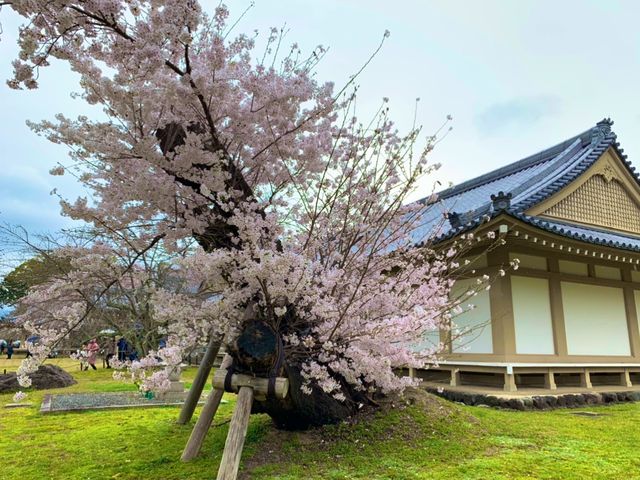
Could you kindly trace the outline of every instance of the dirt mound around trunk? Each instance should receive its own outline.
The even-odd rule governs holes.
[[[32,382],[31,388],[39,390],[44,389],[50,389],[67,387],[77,383],[71,375],[58,366],[52,365],[43,365],[39,367],[38,371],[30,375]],[[16,373],[10,373],[8,374],[0,375],[0,393],[15,392],[23,388],[19,386]]]

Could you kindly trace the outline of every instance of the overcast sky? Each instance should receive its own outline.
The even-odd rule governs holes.
[[[330,48],[318,71],[319,78],[342,84],[372,54],[387,28],[392,33],[382,50],[359,80],[361,113],[366,114],[385,97],[390,97],[393,115],[401,127],[412,123],[415,97],[420,97],[418,120],[430,134],[451,114],[455,130],[437,147],[432,159],[444,164],[439,177],[456,183],[512,162],[579,133],[606,116],[615,120],[614,129],[631,160],[640,167],[640,33],[636,23],[640,17],[640,1],[484,1],[270,0],[258,0],[236,30],[249,33],[258,28],[265,35],[269,26],[288,26],[288,40],[309,49],[320,43]],[[77,79],[62,63],[43,70],[38,91],[15,91],[0,83],[0,222],[23,225],[32,232],[52,231],[71,224],[59,215],[57,199],[48,194],[55,186],[64,196],[74,198],[80,191],[70,178],[47,175],[56,162],[66,162],[66,150],[34,135],[25,125],[25,120],[51,119],[58,111],[70,115],[92,112],[79,101],[71,99],[69,94],[77,87]],[[0,46],[0,78],[8,79],[17,50],[15,40],[20,19],[5,7],[0,13],[3,30]],[[250,2],[240,0],[228,2],[234,19]]]

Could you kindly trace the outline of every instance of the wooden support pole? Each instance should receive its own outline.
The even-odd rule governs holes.
[[[460,376],[460,372],[458,368],[452,368],[451,372],[450,382],[450,386],[460,386],[461,384]]]
[[[505,373],[504,376],[504,386],[503,388],[505,392],[513,392],[517,391],[517,388],[515,380],[515,375],[512,373]]]
[[[204,387],[220,348],[221,342],[220,337],[214,336],[210,340],[207,349],[198,369],[196,376],[182,407],[177,422],[179,424],[187,424],[191,419],[201,395]]]
[[[188,461],[196,457],[200,450],[222,398],[224,391],[220,389],[213,389],[209,395],[200,415],[191,433],[190,437],[181,457],[181,461]]]
[[[544,375],[545,384],[545,388],[551,390],[556,390],[557,386],[555,382],[555,376],[553,370],[549,369]]]
[[[243,386],[239,388],[235,411],[234,411],[229,429],[221,462],[218,472],[217,480],[236,480],[243,448],[246,436],[253,400],[253,388],[247,386]]]

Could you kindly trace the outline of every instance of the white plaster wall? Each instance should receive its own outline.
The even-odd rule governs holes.
[[[569,355],[630,355],[630,349],[624,301],[623,290],[619,288],[582,284],[570,282],[561,282],[563,304],[568,351]]]
[[[519,276],[511,276],[511,284],[516,340],[516,352],[520,354],[555,354],[548,280],[544,279]]]
[[[640,290],[634,290],[634,295],[636,308],[638,324],[640,329]]]
[[[476,296],[466,297],[462,304],[466,311],[466,304],[473,304],[475,308],[453,318],[454,328],[468,332],[456,338],[456,332],[451,332],[454,337],[452,346],[452,350],[457,353],[493,353],[492,340],[491,318],[489,292],[485,290],[481,290]],[[476,283],[475,279],[459,280],[452,289],[452,295],[455,299],[466,291],[475,287]]]

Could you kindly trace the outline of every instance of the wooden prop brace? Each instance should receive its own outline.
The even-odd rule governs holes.
[[[231,359],[227,355],[220,369],[215,372],[213,380],[213,390],[209,396],[194,428],[182,456],[182,461],[187,461],[197,456],[214,417],[225,389],[225,381],[228,386],[227,390],[238,395],[234,412],[231,421],[220,466],[218,471],[217,480],[236,480],[247,431],[249,420],[254,399],[263,400],[267,398],[270,380],[266,378],[253,377],[249,375],[229,373],[227,369]],[[289,388],[289,381],[285,378],[277,377],[273,383],[272,391],[275,398],[283,399],[287,396]]]
[[[236,480],[246,435],[254,397],[258,399],[267,399],[269,379],[265,378],[259,378],[241,374],[231,374],[227,384],[232,392],[238,393],[235,411],[234,411],[228,433],[222,458],[218,472],[217,480]],[[279,377],[275,379],[274,397],[284,399],[288,393],[289,385],[288,379]],[[213,382],[214,389],[223,390],[228,373],[226,369],[221,369],[215,372]]]
[[[181,457],[182,462],[191,460],[197,456],[200,450],[221,401],[224,393],[224,389],[214,387],[209,395],[193,429]],[[226,369],[231,365],[232,359],[229,355],[225,355],[221,365],[220,369]]]
[[[206,382],[220,349],[222,338],[217,336],[212,336],[210,340],[204,356],[200,364],[195,378],[182,407],[180,413],[177,423],[184,425],[190,421],[197,405]]]

